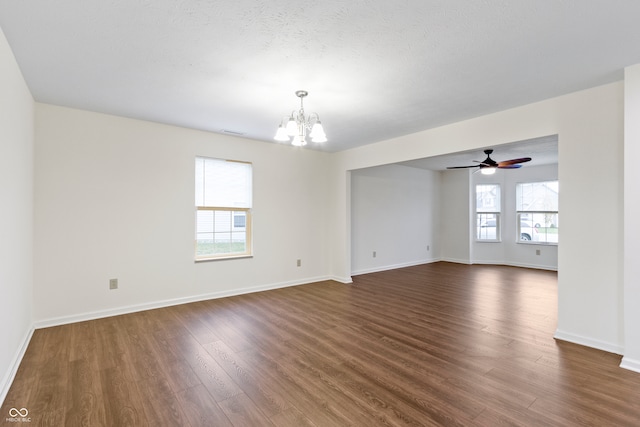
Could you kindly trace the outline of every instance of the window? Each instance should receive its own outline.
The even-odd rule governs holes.
[[[531,242],[549,244],[558,244],[558,189],[559,191],[558,181],[548,181],[546,182],[524,183],[517,184],[516,189],[516,203],[518,231],[517,235],[520,242]]]
[[[196,217],[195,244],[195,260],[201,260],[247,256],[251,256],[251,219],[252,197],[252,167],[250,163],[200,157],[196,157],[195,171],[195,195]]]
[[[500,185],[496,184],[485,184],[481,185],[476,185],[476,240],[481,241],[500,241],[500,230],[501,194]]]

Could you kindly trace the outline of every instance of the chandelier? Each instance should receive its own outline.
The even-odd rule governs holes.
[[[297,112],[294,110],[289,117],[285,117],[279,126],[274,139],[285,142],[290,141],[295,146],[303,146],[307,144],[307,131],[312,142],[319,143],[328,141],[317,113],[312,113],[307,117],[305,114],[303,106],[303,99],[308,95],[308,91],[301,90],[294,92],[300,99],[300,108]]]

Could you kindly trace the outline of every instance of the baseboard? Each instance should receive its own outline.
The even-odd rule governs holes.
[[[409,267],[419,265],[427,264],[435,262],[440,261],[440,259],[429,259],[427,260],[422,260],[392,265],[378,266],[372,268],[364,269],[357,270],[352,272],[353,276],[372,273],[391,270],[396,269]]]
[[[449,262],[453,263],[471,265],[472,263],[467,259],[461,259],[445,257],[440,260],[442,261]]]
[[[557,271],[557,267],[553,267],[549,266],[528,264],[514,263],[506,263],[503,261],[477,261],[471,262],[467,260],[452,258],[437,258],[435,259],[423,260],[415,262],[404,263],[384,266],[379,266],[374,268],[357,270],[352,273],[354,275],[366,274],[413,266],[437,262],[441,261],[469,265],[477,264],[478,265],[502,265],[516,267],[537,269],[553,271]]]
[[[309,278],[298,281],[283,282],[279,283],[210,293],[153,302],[120,307],[112,309],[89,312],[68,316],[64,316],[41,320],[34,323],[34,329],[38,329],[85,321],[143,311],[207,300],[216,299],[283,288],[330,280],[333,280],[329,277],[323,276],[321,277]]]
[[[593,348],[620,355],[623,355],[624,349],[623,347],[615,344],[602,341],[574,334],[559,330],[557,330],[553,337],[556,339],[573,343]]]
[[[501,265],[508,266],[525,268],[536,269],[551,271],[557,271],[557,267],[551,266],[539,265],[523,263],[518,263],[499,261],[495,261],[483,260],[479,261],[475,259],[472,264],[485,265]]]
[[[343,277],[339,277],[335,276],[330,279],[344,284],[352,284],[353,282],[352,278],[351,276]]]
[[[626,357],[623,357],[619,366],[622,368],[636,372],[640,373],[640,361],[631,359],[625,356]]]
[[[9,369],[0,383],[0,408],[2,406],[18,370],[29,344],[34,331],[33,327],[28,330],[11,363]]]

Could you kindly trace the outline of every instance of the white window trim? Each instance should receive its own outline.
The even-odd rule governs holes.
[[[194,258],[195,262],[201,262],[244,258],[253,258],[252,227],[252,195],[248,201],[247,207],[215,206],[208,205],[206,206],[196,205],[194,215]],[[198,255],[198,233],[197,226],[198,222],[197,217],[199,211],[244,212],[246,216],[245,231],[245,252]],[[247,164],[253,166],[251,162],[247,162],[202,156],[196,156],[196,161],[199,159],[210,159],[216,161],[222,161],[226,162]],[[231,223],[233,228],[234,221],[232,216]],[[253,190],[253,184],[251,181],[251,193]],[[204,192],[202,201],[204,202]],[[195,192],[198,194],[197,187]]]
[[[474,241],[478,243],[502,243],[501,232],[502,219],[501,216],[503,208],[502,203],[502,185],[499,183],[476,183],[474,189],[475,193],[474,202],[475,211],[474,222]],[[489,185],[498,187],[500,194],[500,204],[499,211],[479,211],[477,207],[477,190],[478,186],[489,186]],[[482,239],[478,237],[479,234],[478,225],[479,227],[478,216],[484,214],[496,215],[496,239]]]
[[[558,242],[537,241],[531,240],[521,240],[521,221],[520,216],[523,214],[533,215],[536,214],[554,214],[559,216],[559,211],[555,210],[554,211],[550,211],[516,210],[516,243],[519,244],[530,245],[553,246],[558,246]],[[518,186],[525,184],[540,184],[550,182],[559,182],[558,179],[552,179],[548,180],[536,181],[518,182],[516,185],[516,194],[517,196]]]
[[[554,246],[558,246],[558,242],[539,241],[529,240],[525,240],[521,239],[521,224],[520,215],[523,214],[529,215],[540,214],[553,214],[558,215],[558,211],[516,211],[516,225],[517,229],[516,236],[516,243],[519,244],[531,245]]]

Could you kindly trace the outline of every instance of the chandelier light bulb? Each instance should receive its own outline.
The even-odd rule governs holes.
[[[281,124],[278,128],[278,129],[274,138],[277,141],[285,142],[290,140],[289,136],[287,133],[286,129]]]
[[[287,123],[286,129],[287,135],[291,137],[296,135],[298,131],[298,125],[295,120],[293,115],[291,115]]]
[[[312,132],[308,135],[313,138],[319,137],[318,138],[324,137],[326,138],[322,125],[319,119],[313,125],[311,131]]]

